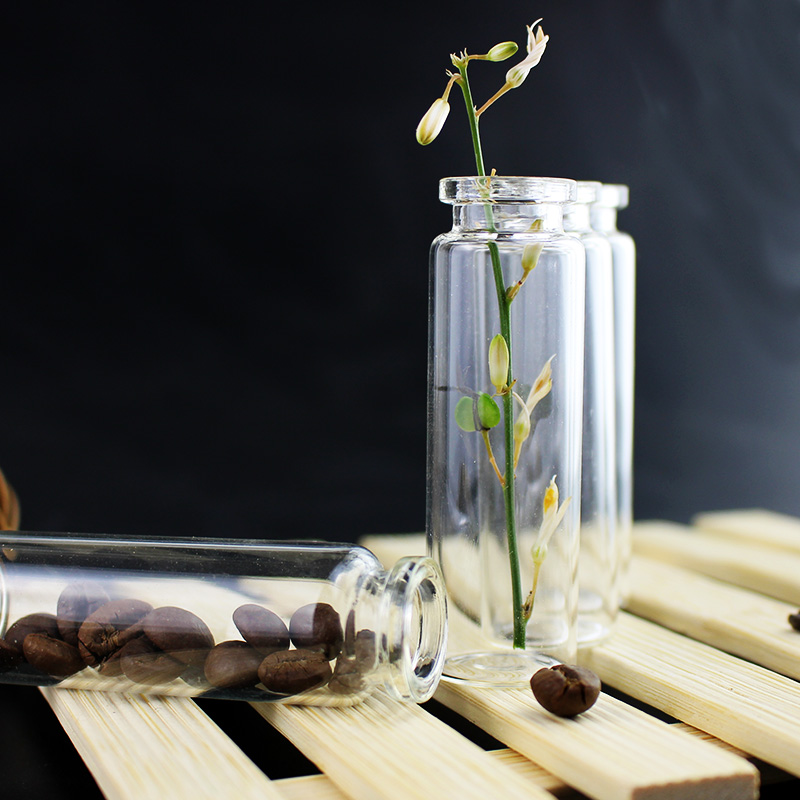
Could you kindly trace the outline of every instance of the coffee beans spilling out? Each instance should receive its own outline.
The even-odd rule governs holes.
[[[545,709],[558,716],[565,717],[574,717],[592,707],[596,701],[601,691],[601,682],[595,673],[585,667],[558,664],[550,668],[543,668],[535,672],[530,682],[534,697]]]
[[[346,637],[338,612],[328,603],[311,603],[298,608],[287,622],[268,608],[251,603],[238,606],[231,619],[242,638],[217,643],[205,622],[192,612],[176,606],[155,607],[135,598],[111,598],[100,585],[83,582],[68,585],[58,598],[56,613],[33,613],[15,620],[0,641],[0,673],[14,673],[19,679],[34,683],[44,678],[60,680],[87,669],[104,678],[124,678],[146,691],[179,680],[212,694],[229,697],[243,691],[248,699],[277,699],[324,687],[334,695],[355,694],[367,689],[367,677],[377,658],[374,632],[366,630],[356,632],[350,619]]]

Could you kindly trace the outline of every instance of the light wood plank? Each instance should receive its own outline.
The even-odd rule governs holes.
[[[672,522],[652,521],[637,523],[634,527],[633,545],[634,553],[692,569],[712,577],[800,606],[800,555],[742,541],[728,541],[719,536]]]
[[[796,679],[800,679],[800,634],[788,624],[788,615],[797,611],[796,607],[778,600],[707,577],[696,572],[641,556],[633,556],[631,573],[631,594],[627,603],[629,611],[678,632]]]
[[[228,797],[281,800],[280,790],[269,779],[192,700],[186,698],[145,696],[48,688],[42,688],[42,693],[53,710],[105,796],[111,800],[140,800],[147,797],[168,800]]]
[[[357,800],[428,800],[432,797],[483,800],[501,795],[506,800],[529,798],[552,799],[552,795],[498,760],[417,705],[399,702],[379,694],[352,708],[323,708],[268,704],[253,704],[254,708],[272,725],[295,744],[346,795]]]
[[[463,686],[447,682],[441,684],[434,697],[475,723],[499,740],[536,762],[568,784],[597,800],[632,800],[645,797],[649,800],[677,800],[681,798],[752,798],[756,796],[757,770],[742,758],[703,742],[603,693],[592,709],[574,719],[557,718],[540,707],[528,689],[506,690]]]
[[[743,509],[709,512],[695,515],[691,520],[692,526],[699,528],[706,532],[713,533],[729,538],[781,549],[800,554],[800,518],[762,509]]]
[[[533,785],[550,792],[560,798],[566,798],[576,793],[570,787],[515,751],[505,748],[487,751],[488,756],[508,766]],[[310,776],[282,779],[275,782],[286,800],[347,800],[347,796],[336,787],[327,776],[322,774]]]
[[[788,678],[623,612],[613,635],[606,643],[582,654],[584,662],[608,684],[679,719],[711,734],[796,776],[800,775],[800,684]]]

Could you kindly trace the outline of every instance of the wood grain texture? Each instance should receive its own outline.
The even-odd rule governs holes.
[[[583,654],[583,662],[600,675],[604,682],[626,693],[796,776],[800,776],[800,684],[786,677],[631,615],[622,613],[612,638],[606,643]]]
[[[234,797],[267,800],[281,800],[282,794],[269,779],[191,699],[176,697],[152,697],[48,688],[42,688],[42,693],[86,764],[104,795],[111,800],[141,800],[146,797],[167,800]]]
[[[731,540],[672,522],[651,521],[638,523],[634,526],[633,547],[634,553],[701,572],[702,574],[800,606],[800,555],[747,541]]]
[[[713,533],[734,540],[744,541],[785,550],[800,554],[800,519],[776,512],[758,508],[752,509],[729,510],[703,513],[695,515],[690,521],[691,525],[708,533]]]
[[[800,679],[800,634],[789,626],[788,615],[798,610],[795,606],[700,574],[696,572],[641,556],[633,556],[628,610],[663,626],[796,679]]]
[[[432,797],[483,800],[501,795],[506,800],[529,798],[552,800],[552,795],[508,765],[501,762],[417,705],[402,703],[377,694],[353,708],[322,708],[269,704],[253,704],[255,709],[314,763],[347,796],[357,800],[428,800]]]
[[[754,798],[757,790],[757,770],[743,758],[715,747],[604,694],[589,711],[573,719],[563,719],[548,713],[537,704],[529,689],[507,690],[471,687],[443,681],[435,695],[436,699],[472,721],[510,747],[531,759],[569,785],[597,800],[631,800],[645,797],[649,800],[677,800],[681,798]]]

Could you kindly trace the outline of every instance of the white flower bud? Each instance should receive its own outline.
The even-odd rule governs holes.
[[[416,131],[416,138],[419,144],[426,145],[432,142],[439,134],[444,124],[449,113],[450,107],[448,102],[443,98],[437,98],[418,124]]]
[[[489,365],[490,379],[497,392],[500,394],[507,385],[510,355],[507,343],[505,339],[501,334],[497,334],[492,340],[489,347]]]
[[[510,41],[500,43],[492,47],[486,55],[486,59],[493,62],[498,62],[503,61],[512,56],[517,52],[518,48],[517,43]]]

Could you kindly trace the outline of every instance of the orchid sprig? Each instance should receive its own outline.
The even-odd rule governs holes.
[[[534,567],[532,587],[523,607],[523,615],[526,621],[532,614],[541,566],[546,558],[548,544],[561,523],[571,499],[567,498],[563,503],[559,505],[559,492],[554,475],[545,493],[543,504],[543,518],[538,535],[531,549],[531,555]]]
[[[480,430],[492,465],[503,491],[511,582],[513,617],[513,646],[524,650],[526,643],[526,620],[524,616],[516,528],[515,471],[522,443],[528,438],[531,428],[531,410],[530,397],[524,401],[514,390],[510,312],[511,304],[538,260],[541,250],[540,245],[528,245],[523,254],[523,275],[515,284],[506,288],[497,241],[492,238],[487,243],[497,297],[500,333],[494,337],[490,346],[489,359],[491,381],[502,404],[503,438],[505,453],[504,473],[500,469],[493,455],[489,435],[492,420],[486,419],[487,410],[494,419],[495,400],[485,393],[470,392],[471,396],[465,396],[456,404],[456,421],[463,430]],[[464,50],[458,54],[451,54],[451,62],[456,71],[445,71],[448,79],[441,97],[435,100],[417,126],[416,137],[419,144],[428,145],[439,135],[449,115],[449,95],[454,85],[458,85],[463,95],[472,139],[478,178],[486,179],[486,174],[479,132],[479,117],[499,98],[524,82],[531,69],[539,63],[549,40],[538,26],[539,20],[528,26],[527,56],[506,72],[504,85],[478,109],[474,104],[468,76],[468,66],[473,60],[501,62],[515,54],[519,47],[513,42],[500,42],[483,55],[470,55]],[[485,213],[488,230],[496,233],[492,204],[487,192]],[[523,409],[514,421],[514,403]]]

